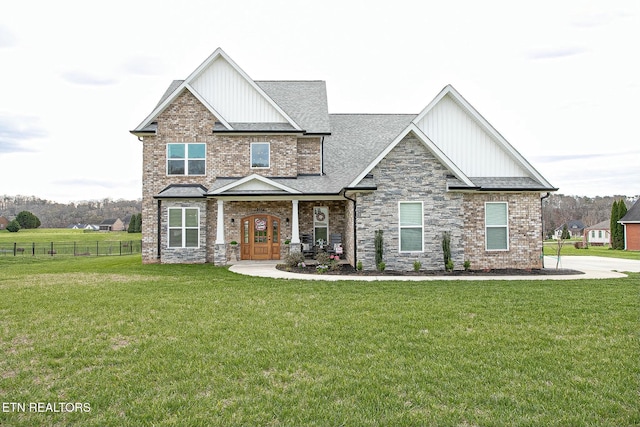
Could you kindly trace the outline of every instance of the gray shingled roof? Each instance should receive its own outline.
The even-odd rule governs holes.
[[[254,82],[281,107],[300,127],[310,133],[331,133],[326,91],[326,85],[324,81],[256,81]]]
[[[207,190],[204,186],[196,184],[172,184],[162,190],[159,194],[154,197],[159,198],[186,198],[190,199],[195,198],[203,198],[207,192]]]
[[[640,222],[640,199],[638,199],[627,212],[620,220],[620,222]]]
[[[549,191],[550,189],[546,187],[535,179],[528,177],[469,177],[470,180],[482,190],[508,190]]]
[[[416,114],[330,114],[332,134],[325,138],[324,171],[329,176],[339,175],[344,186],[348,186],[409,124]]]

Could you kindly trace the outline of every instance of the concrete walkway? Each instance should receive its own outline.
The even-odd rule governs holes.
[[[336,281],[344,280],[365,281],[389,281],[393,280],[412,281],[457,280],[557,280],[584,279],[604,279],[626,277],[621,271],[640,272],[640,261],[589,256],[567,256],[560,259],[559,268],[581,271],[586,274],[566,275],[532,275],[510,276],[387,276],[324,275],[305,274],[276,270],[277,261],[243,261],[235,263],[230,267],[230,271],[240,274],[254,276],[287,279]],[[547,256],[544,261],[547,269],[554,270],[556,265],[556,258]]]

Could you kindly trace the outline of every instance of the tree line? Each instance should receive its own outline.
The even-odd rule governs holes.
[[[100,200],[62,203],[47,200],[32,196],[5,196],[0,196],[0,215],[10,220],[15,219],[19,213],[25,211],[31,213],[39,219],[42,228],[64,228],[74,224],[100,224],[104,219],[117,218],[123,219],[127,215],[134,216],[140,212],[142,203],[140,199],[136,200],[113,200],[108,198]]]
[[[620,195],[614,196],[606,196],[588,197],[572,196],[560,194],[551,194],[551,196],[543,200],[544,235],[549,236],[556,229],[571,220],[579,220],[583,222],[585,226],[589,227],[604,221],[610,221],[612,218],[612,207],[614,202],[619,203],[620,200],[625,207],[625,212],[633,203],[637,197],[633,198]]]

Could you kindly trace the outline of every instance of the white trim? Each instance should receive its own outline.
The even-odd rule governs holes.
[[[251,142],[250,145],[250,169],[270,169],[271,165],[270,160],[270,142]],[[266,166],[253,166],[254,161],[253,160],[253,151],[254,145],[258,145],[258,144],[262,145],[266,144],[268,147],[267,153],[268,157],[267,161],[268,165]]]
[[[460,180],[470,187],[476,187],[473,183],[422,131],[417,127],[415,123],[411,123],[375,158],[347,187],[356,187],[363,178],[383,159],[388,155],[390,151],[394,148],[411,132],[423,143],[428,150],[432,152],[437,159],[444,165]]]
[[[201,228],[200,223],[201,218],[200,211],[200,207],[179,207],[171,206],[167,208],[167,236],[166,247],[169,249],[199,249],[200,247]],[[185,212],[189,209],[196,209],[198,217],[197,218],[198,225],[197,226],[198,235],[197,242],[197,246],[186,246],[186,230],[191,230],[196,228],[192,227],[187,227],[186,224]],[[181,210],[182,214],[181,220],[183,224],[179,227],[171,227],[170,222],[170,210]],[[171,246],[170,243],[171,238],[170,234],[172,229],[181,229],[182,235],[182,246]]]
[[[508,154],[513,159],[523,167],[536,179],[549,188],[553,187],[513,146],[456,90],[449,84],[413,119],[413,123],[419,123],[439,102],[443,98],[448,95],[469,114],[473,117],[480,126],[493,137]]]
[[[485,247],[485,251],[490,252],[504,252],[509,251],[509,240],[510,236],[509,217],[509,207],[508,202],[504,201],[491,201],[489,202],[485,202],[484,207],[484,223]],[[497,225],[487,226],[487,204],[501,204],[505,205],[506,209],[506,225]],[[488,242],[486,229],[490,227],[493,228],[506,228],[506,249],[490,249],[486,246]]]
[[[416,201],[406,200],[404,201],[398,201],[398,253],[410,254],[413,253],[415,254],[424,252],[424,201]],[[401,226],[401,204],[415,204],[419,203],[421,207],[421,223],[420,227],[421,231],[421,247],[419,251],[403,251],[401,241],[401,230],[404,228],[419,228],[416,226]]]
[[[195,95],[195,89],[191,88],[190,83],[194,80],[211,64],[221,56],[237,72],[280,114],[297,130],[302,130],[300,126],[270,97],[220,48],[217,48],[210,56],[187,77],[163,102],[154,109],[150,115],[145,118],[135,129],[142,129],[147,126],[163,111],[170,105],[185,88],[189,90]],[[216,117],[227,129],[232,130],[232,128],[226,120],[217,113]],[[216,110],[207,103],[203,103],[212,113]],[[196,96],[196,97],[202,102],[202,96]]]
[[[270,179],[257,174],[252,174],[252,175],[245,177],[220,188],[213,191],[208,194],[211,195],[219,195],[249,181],[253,180],[257,180],[280,189],[289,193],[294,194],[303,194],[299,191],[294,189],[276,182]]]

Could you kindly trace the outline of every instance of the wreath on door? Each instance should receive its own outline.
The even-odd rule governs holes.
[[[324,221],[326,217],[324,212],[320,211],[317,211],[316,214],[316,220],[319,221]]]

